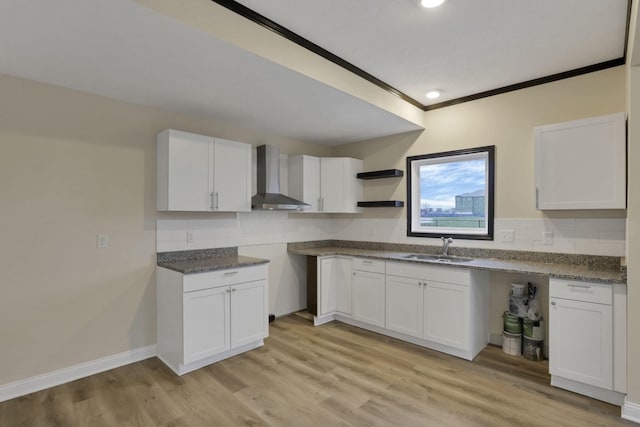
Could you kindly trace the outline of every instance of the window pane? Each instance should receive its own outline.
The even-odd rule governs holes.
[[[432,237],[451,236],[464,239],[493,240],[494,200],[494,169],[495,149],[494,145],[439,153],[427,154],[407,157],[407,192],[408,198],[407,221],[407,236]]]
[[[454,162],[422,165],[419,169],[420,181],[420,227],[449,228],[467,228],[470,233],[475,229],[486,230],[486,160],[480,159]]]

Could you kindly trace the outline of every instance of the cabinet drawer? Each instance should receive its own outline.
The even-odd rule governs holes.
[[[254,281],[258,280],[267,279],[267,265],[261,265],[235,268],[187,275],[184,276],[183,285],[183,291],[188,292],[210,288]]]
[[[381,260],[377,260],[361,258],[353,258],[353,270],[365,271],[377,273],[385,273],[385,261]]]
[[[450,268],[427,265],[421,265],[417,263],[391,262],[387,262],[386,274],[395,276],[412,278],[427,281],[433,281],[465,285],[470,285],[470,271],[465,269]]]
[[[612,285],[592,282],[576,281],[552,278],[549,282],[549,293],[550,297],[603,304],[612,305]]]

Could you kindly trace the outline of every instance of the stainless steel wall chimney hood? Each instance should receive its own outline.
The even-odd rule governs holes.
[[[287,196],[280,193],[280,166],[279,164],[280,156],[278,147],[270,145],[262,145],[257,147],[257,193],[252,198],[252,210],[304,210],[310,208],[310,205]]]

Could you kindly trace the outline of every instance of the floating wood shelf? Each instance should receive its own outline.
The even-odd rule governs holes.
[[[387,201],[361,201],[357,203],[358,208],[359,207],[404,207],[404,201],[393,200],[389,200]]]
[[[372,179],[377,179],[397,177],[402,177],[404,174],[402,170],[396,169],[388,169],[386,170],[382,170],[367,172],[362,172],[357,174],[357,179],[363,179],[367,180]]]

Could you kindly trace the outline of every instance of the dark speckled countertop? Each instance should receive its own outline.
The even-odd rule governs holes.
[[[315,256],[340,255],[443,266],[454,268],[463,268],[546,276],[574,280],[596,281],[606,283],[626,283],[625,269],[620,266],[621,259],[617,257],[545,253],[457,248],[457,251],[452,251],[452,255],[473,258],[470,262],[443,262],[435,260],[425,260],[407,259],[403,257],[412,254],[438,254],[439,247],[431,246],[339,241],[325,241],[321,242],[306,242],[292,243],[288,245],[288,253]]]
[[[157,266],[176,271],[184,274],[188,274],[235,268],[269,263],[269,260],[238,255],[237,247],[231,248],[222,248],[198,250],[157,253]]]

